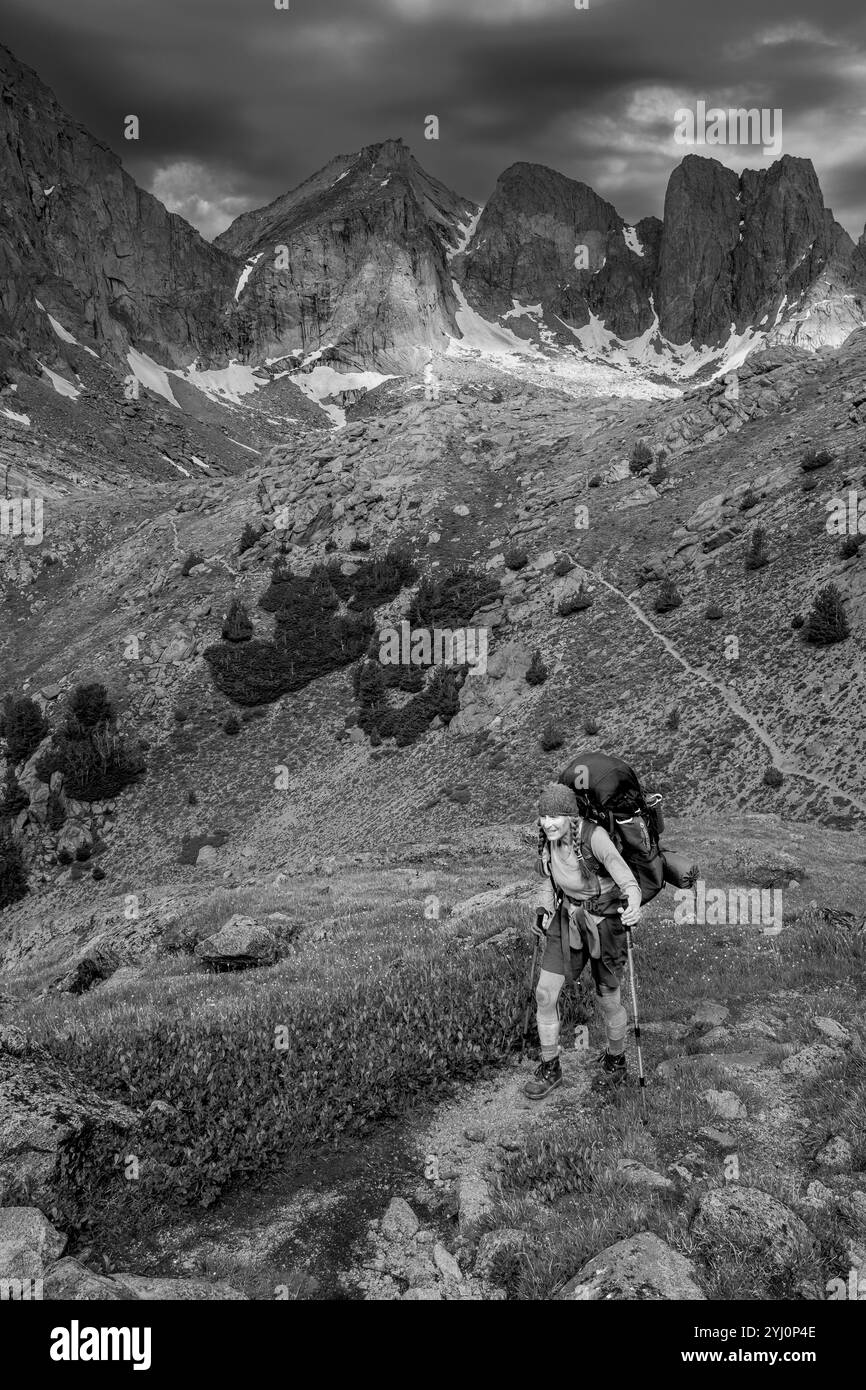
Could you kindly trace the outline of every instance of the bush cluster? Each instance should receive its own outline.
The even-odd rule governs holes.
[[[170,1122],[156,1115],[135,1134],[141,1174],[137,1183],[125,1183],[113,1153],[88,1154],[87,1163],[68,1162],[65,1172],[67,1198],[79,1202],[78,1215],[99,1211],[109,1190],[122,1202],[212,1203],[232,1178],[351,1133],[362,1133],[373,1122],[399,1114],[420,1097],[445,1093],[455,1080],[472,1078],[482,1067],[499,1062],[519,1040],[526,967],[525,954],[497,953],[493,969],[486,950],[424,959],[418,968],[395,973],[387,962],[360,980],[346,971],[288,986],[278,966],[269,980],[236,996],[228,1020],[203,1012],[190,1018],[188,1008],[143,1018],[134,1011],[114,1010],[83,1020],[70,1035],[53,1030],[45,1039],[56,1059],[87,1082],[144,1110],[153,1099],[166,1100],[177,1110]],[[275,1028],[289,1025],[288,1050],[275,1046]]]

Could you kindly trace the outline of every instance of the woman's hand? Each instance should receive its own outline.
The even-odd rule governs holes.
[[[621,911],[621,919],[624,925],[630,927],[635,926],[641,919],[642,913],[640,905],[632,905],[625,908]]]
[[[532,934],[542,940],[546,937],[547,930],[554,915],[553,911],[547,912],[543,912],[539,908],[533,917],[531,927]]]

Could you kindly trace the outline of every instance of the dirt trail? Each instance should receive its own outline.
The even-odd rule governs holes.
[[[588,578],[595,580],[625,603],[643,625],[659,640],[666,650],[688,673],[713,689],[720,697],[734,715],[747,725],[770,753],[774,766],[779,770],[821,787],[848,802],[866,815],[866,802],[842,788],[829,779],[805,769],[786,754],[727,684],[711,675],[705,668],[693,665],[652,621],[632,598],[595,571],[580,567]]]

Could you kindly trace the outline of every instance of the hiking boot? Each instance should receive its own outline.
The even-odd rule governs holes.
[[[626,1053],[613,1055],[606,1051],[597,1059],[601,1064],[600,1070],[597,1080],[602,1085],[610,1084],[619,1085],[625,1080],[627,1073]]]
[[[543,1098],[551,1091],[560,1085],[562,1081],[562,1076],[560,1060],[558,1056],[546,1061],[542,1060],[534,1075],[534,1079],[527,1082],[523,1089],[524,1095],[533,1100],[539,1100]]]

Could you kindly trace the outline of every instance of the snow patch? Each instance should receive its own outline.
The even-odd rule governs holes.
[[[236,302],[239,300],[240,295],[249,279],[256,264],[263,256],[265,252],[259,252],[246,262],[237,284],[234,297]]]
[[[163,453],[161,453],[161,457],[175,468],[186,477],[191,477],[189,471],[180,464]]]
[[[645,254],[645,248],[638,238],[635,227],[627,225],[623,229],[623,234],[627,248],[642,258]]]
[[[30,426],[30,419],[26,414],[20,413],[4,408],[0,408],[0,414],[13,421],[28,427]]]
[[[458,240],[456,246],[447,250],[446,259],[450,261],[455,257],[465,252],[474,234],[483,211],[482,204],[473,215],[464,223],[459,223],[457,227]]]
[[[61,340],[71,345],[81,347],[92,356],[98,358],[98,354],[92,349],[80,344],[76,338],[67,330],[47,311],[42,303],[38,299],[34,299],[34,302],[41,311],[45,313],[54,332]]]
[[[317,365],[306,371],[289,375],[302,392],[324,410],[339,429],[345,426],[345,411],[331,399],[343,391],[354,390],[368,391],[394,377],[371,371],[342,373],[326,365]],[[321,356],[320,351],[310,357]]]
[[[53,185],[47,188],[43,188],[43,192],[44,196],[50,196],[53,192],[56,186],[57,185]]]
[[[460,339],[449,338],[448,353],[453,355],[452,350],[471,349],[496,356],[520,354],[531,354],[538,351],[510,330],[488,321],[471,308],[457,282],[452,279],[452,287],[459,306],[454,317],[461,335]]]
[[[54,389],[60,395],[73,400],[77,400],[81,393],[81,389],[74,386],[64,378],[57,373],[48,368],[38,359],[36,359],[38,364],[45,375],[49,378]]]
[[[180,408],[172,392],[168,377],[168,372],[147,355],[130,348],[127,354],[127,360],[134,378],[144,387],[161,396],[174,406]]]
[[[238,362],[233,358],[227,368],[200,370],[196,361],[183,371],[172,371],[171,374],[185,380],[203,392],[210,399],[218,403],[230,402],[238,406],[243,396],[251,394],[261,387],[269,384],[269,378],[255,375],[256,368]]]

